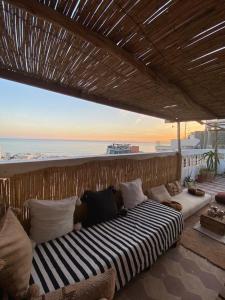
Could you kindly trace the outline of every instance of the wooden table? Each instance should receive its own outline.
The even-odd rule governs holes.
[[[221,235],[225,235],[225,216],[221,219],[217,217],[214,217],[208,216],[207,211],[203,213],[202,213],[200,217],[200,224],[205,228],[217,234]],[[225,210],[225,206],[217,203],[215,202],[216,203],[212,203],[220,209]]]

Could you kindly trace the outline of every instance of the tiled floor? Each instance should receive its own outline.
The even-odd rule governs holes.
[[[174,249],[171,249],[154,264],[151,269],[140,274],[115,296],[115,300],[204,300],[209,300],[218,299],[218,292],[222,287],[225,281],[225,271],[221,270],[210,263],[206,260],[187,250],[181,246]]]
[[[211,300],[220,299],[218,296],[218,292],[222,289],[225,282],[225,271],[215,266],[203,258],[188,250],[181,246],[176,247],[178,248],[171,249],[161,257],[158,260],[152,267],[152,268],[142,273],[130,282],[126,287],[116,294],[115,300],[204,300]],[[208,183],[210,182],[198,184],[198,187],[213,195],[221,191],[225,192],[225,178],[219,177],[214,182]],[[192,220],[186,223],[186,226],[192,226],[196,221],[193,216]],[[197,213],[195,218],[200,218]],[[211,241],[209,238],[209,248]]]

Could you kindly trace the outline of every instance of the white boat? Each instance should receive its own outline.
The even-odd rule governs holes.
[[[122,144],[114,143],[116,144],[112,144],[108,146],[107,147],[106,155],[107,154],[117,155],[122,154],[135,153],[139,153],[139,146],[135,146],[130,144]]]

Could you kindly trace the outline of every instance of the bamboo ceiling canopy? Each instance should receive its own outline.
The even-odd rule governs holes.
[[[95,102],[174,121],[202,120],[220,118],[225,118],[225,0],[67,0],[0,0],[0,77],[24,83]]]

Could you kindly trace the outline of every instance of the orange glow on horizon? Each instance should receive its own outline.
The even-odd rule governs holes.
[[[176,139],[177,135],[177,128],[176,123],[167,123],[162,119],[157,118],[124,110],[89,102],[40,89],[5,80],[0,81],[1,96],[0,102],[1,106],[0,113],[0,137],[12,138],[43,139],[85,140],[101,141],[154,142],[159,141],[163,143],[167,143],[172,139]],[[192,132],[198,130],[204,130],[203,126],[196,122],[187,122],[187,136]],[[181,137],[184,138],[184,123],[181,123]]]
[[[15,132],[15,127],[7,128],[7,132],[1,131],[1,137],[14,137],[23,138],[46,139],[52,139],[75,140],[112,141],[131,142],[154,142],[158,141],[166,143],[172,139],[176,139],[177,135],[177,127],[175,123],[173,124],[168,123],[163,125],[157,126],[151,130],[140,128],[137,126],[136,130],[131,132],[126,129],[124,132],[121,132],[122,129],[118,130],[111,129],[106,132],[102,129],[99,133],[96,129],[96,132],[92,127],[92,132],[87,132],[90,131],[86,128],[79,130],[67,130],[66,133],[63,127],[61,130],[54,131],[50,128],[43,130],[36,130],[36,128],[30,128],[25,131],[18,128]],[[192,132],[198,130],[203,130],[203,126],[198,123],[194,122],[188,122],[187,125],[187,136]],[[184,123],[181,123],[181,138],[184,138],[185,133],[184,130]]]

